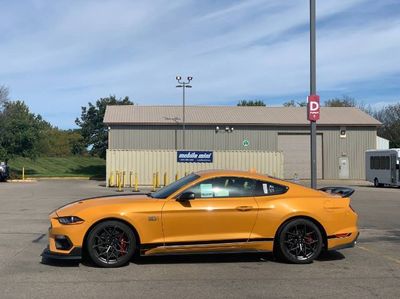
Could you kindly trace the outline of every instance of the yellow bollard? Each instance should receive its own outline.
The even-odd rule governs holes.
[[[133,186],[133,179],[132,181],[133,175],[133,171],[130,171],[129,183],[129,187],[132,188]]]
[[[120,184],[120,176],[119,171],[116,171],[116,185],[114,185],[118,188]]]
[[[155,192],[156,190],[156,175],[157,174],[153,173],[152,188],[152,192]]]
[[[122,173],[122,188],[126,187],[125,186],[125,181],[126,173],[124,170]]]
[[[25,180],[25,170],[23,166],[22,171],[22,180]]]
[[[168,179],[167,172],[165,172],[164,175],[164,186],[167,186],[168,184]]]
[[[135,173],[135,177],[134,180],[135,178],[134,187],[134,192],[138,192],[139,191],[138,186],[138,177],[137,173]]]
[[[109,180],[109,187],[113,187],[114,185],[114,178],[112,170],[110,173]]]
[[[117,192],[121,192],[123,191],[122,188],[122,172],[118,172],[118,179]]]
[[[177,173],[176,171],[175,177],[175,181],[177,181],[179,177],[178,171]]]
[[[185,171],[185,176],[189,175],[187,174],[189,173]]]
[[[160,181],[159,172],[156,172],[156,188],[159,188],[160,186]]]

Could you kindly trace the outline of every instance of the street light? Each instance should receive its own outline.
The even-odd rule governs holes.
[[[182,144],[182,148],[185,149],[185,89],[188,88],[192,88],[192,86],[188,84],[192,81],[193,77],[189,76],[187,78],[187,82],[181,81],[182,80],[181,76],[176,76],[176,80],[178,81],[179,85],[175,86],[178,88],[182,88],[183,92],[183,100],[182,123],[183,133]]]

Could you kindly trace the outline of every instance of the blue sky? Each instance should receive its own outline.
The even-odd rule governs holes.
[[[193,76],[193,88],[188,91],[188,105],[232,105],[243,99],[262,99],[269,105],[279,105],[288,100],[304,100],[309,91],[309,67],[308,0],[247,0],[243,1],[171,0],[134,1],[130,0],[45,1],[39,0],[12,1],[0,0],[0,84],[10,87],[11,98],[24,100],[33,111],[60,128],[74,128],[74,118],[80,115],[80,107],[99,98],[114,94],[119,97],[128,96],[138,105],[165,104],[181,104],[181,90],[175,88],[175,75]],[[400,0],[317,0],[317,90],[323,100],[336,96],[348,95],[373,106],[380,106],[400,101]]]

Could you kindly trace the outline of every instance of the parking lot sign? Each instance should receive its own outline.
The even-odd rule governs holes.
[[[320,97],[317,95],[310,95],[309,97],[308,95],[307,112],[307,119],[310,121],[318,121],[320,118]]]

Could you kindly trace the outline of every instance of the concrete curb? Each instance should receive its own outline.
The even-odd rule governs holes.
[[[38,181],[35,179],[26,179],[24,180],[20,179],[17,179],[13,180],[7,180],[7,183],[33,183]]]

